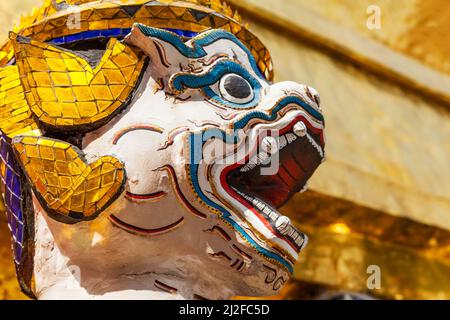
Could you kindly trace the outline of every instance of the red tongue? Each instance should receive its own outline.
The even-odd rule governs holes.
[[[279,160],[279,168],[277,174],[269,176],[267,175],[261,175],[261,168],[257,167],[250,171],[243,173],[238,170],[232,172],[228,178],[228,183],[246,194],[251,195],[259,199],[276,208],[278,208],[288,201],[294,194],[301,190],[321,162],[320,156],[311,144],[305,139],[297,139],[297,141],[287,146],[281,150]]]
[[[277,175],[271,176],[263,176],[259,175],[254,177],[251,181],[247,182],[242,181],[242,185],[241,183],[238,188],[246,194],[251,195],[257,198],[262,200],[275,208],[277,208],[285,202],[288,198],[289,193],[290,189]]]

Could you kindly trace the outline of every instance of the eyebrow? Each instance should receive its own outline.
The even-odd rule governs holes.
[[[112,144],[116,145],[123,136],[131,132],[140,130],[144,131],[148,131],[157,133],[161,134],[165,131],[162,128],[156,125],[133,125],[133,126],[125,128],[120,131],[114,136]]]
[[[179,53],[188,58],[193,59],[197,59],[205,57],[208,54],[204,48],[220,40],[228,40],[232,42],[244,51],[252,68],[259,78],[265,79],[261,71],[258,66],[254,57],[248,48],[238,39],[231,33],[225,30],[219,29],[215,29],[202,33],[191,39],[191,46],[187,45],[178,34],[165,30],[151,27],[138,23],[134,25],[147,37],[152,37],[171,44]]]

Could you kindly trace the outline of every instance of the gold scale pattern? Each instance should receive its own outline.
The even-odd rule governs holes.
[[[17,66],[9,66],[0,70],[0,128],[3,134],[7,135],[9,137],[13,137],[20,134],[29,133],[35,131],[39,136],[40,134],[37,124],[31,115],[31,111],[25,98],[25,92],[21,83],[19,72]]]
[[[39,195],[43,197],[48,208],[64,216],[79,218],[80,213],[87,219],[94,218],[95,214],[100,212],[121,189],[124,178],[124,168],[122,163],[113,157],[103,157],[87,166],[80,156],[80,151],[68,143],[43,137],[22,136],[13,140],[13,146],[30,181]]]
[[[0,48],[0,92],[0,131],[10,140],[21,166],[38,197],[50,212],[79,221],[92,219],[100,212],[122,191],[125,178],[123,163],[113,157],[103,157],[90,164],[86,163],[80,150],[69,143],[44,137],[41,131],[50,128],[57,130],[82,130],[86,126],[90,128],[100,125],[114,115],[133,92],[144,66],[144,58],[130,47],[112,38],[95,69],[82,57],[46,42],[56,38],[91,30],[106,30],[114,28],[131,28],[135,22],[154,27],[186,30],[200,32],[215,28],[224,29],[234,34],[249,48],[267,79],[272,80],[273,74],[270,54],[260,41],[242,24],[239,15],[219,0],[156,1],[140,0],[106,0],[100,1],[78,0],[45,0],[44,6],[34,11],[32,15],[22,19],[21,23],[10,35],[10,39]],[[76,5],[76,28],[67,27],[73,22],[75,8],[71,5]],[[135,8],[131,11],[121,10],[125,6]],[[6,65],[15,58],[15,65]]]
[[[76,55],[38,41],[19,38],[15,38],[14,45],[19,73],[22,77],[22,82],[26,92],[30,92],[27,97],[31,110],[44,124],[60,127],[67,126],[71,128],[81,125],[92,124],[105,119],[109,117],[122,106],[133,91],[143,68],[144,60],[139,58],[130,48],[112,38],[99,64],[93,70],[88,62]]]

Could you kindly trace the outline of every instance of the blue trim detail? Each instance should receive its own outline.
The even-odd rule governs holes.
[[[49,41],[51,43],[57,45],[69,43],[84,40],[88,40],[97,38],[108,37],[124,37],[131,32],[131,28],[111,28],[113,29],[97,30],[90,30],[74,34],[61,37],[55,38]],[[165,29],[180,36],[190,38],[194,37],[198,35],[198,33],[185,30],[172,29]]]
[[[109,29],[101,32],[101,36],[106,37],[118,37],[124,34],[122,29]],[[127,31],[127,29],[123,29],[126,31]]]
[[[143,25],[139,23],[134,24],[139,28],[144,35],[156,38],[169,43],[174,46],[177,50],[187,58],[196,59],[204,57],[207,54],[204,47],[223,39],[230,40],[240,47],[247,55],[251,65],[258,77],[265,79],[258,67],[255,59],[248,48],[230,32],[220,29],[215,29],[208,31],[193,39],[191,43],[192,47],[186,45],[180,37],[168,31]]]
[[[19,268],[21,263],[23,262],[23,250],[25,233],[25,224],[26,222],[23,213],[23,202],[22,185],[19,165],[16,160],[11,144],[7,140],[6,135],[0,131],[0,147],[1,161],[5,169],[2,184],[3,184],[4,192],[3,198],[5,207],[5,211],[12,237],[12,245],[16,267]]]
[[[177,35],[188,38],[192,38],[198,35],[198,34],[199,33],[186,30],[173,29],[169,28],[164,28],[164,29],[177,34]]]
[[[73,42],[81,40],[83,40],[83,35],[81,33],[77,33],[79,34],[76,34],[65,36],[64,41],[69,42]]]
[[[212,201],[208,198],[204,194],[201,189],[198,182],[198,166],[191,163],[190,166],[190,175],[195,191],[201,198],[206,204],[214,208],[222,213],[222,218],[233,226],[233,228],[237,231],[260,253],[269,258],[271,258],[277,261],[283,265],[288,269],[290,273],[293,273],[293,267],[284,259],[278,255],[262,247],[249,236],[231,217],[231,213],[221,206]],[[195,157],[195,150],[192,146],[196,138],[194,136],[199,134],[191,134],[190,139],[191,160]]]
[[[88,40],[96,38],[107,37],[123,37],[131,32],[131,28],[112,28],[114,29],[96,30],[90,30],[82,32],[53,39],[48,42],[56,44],[64,44],[84,40]]]
[[[235,130],[241,129],[245,127],[250,119],[257,118],[268,121],[272,121],[276,119],[278,112],[285,107],[290,104],[296,104],[302,107],[311,115],[316,119],[320,121],[325,124],[323,115],[318,111],[302,100],[301,98],[293,96],[288,96],[280,101],[275,107],[272,111],[270,115],[266,113],[259,111],[250,112],[244,117],[240,120],[235,123],[234,126]]]
[[[93,38],[100,37],[101,35],[101,30],[90,30],[81,33],[83,37],[84,40],[87,40]]]
[[[230,60],[224,60],[217,63],[205,74],[201,75],[195,74],[180,74],[174,77],[173,82],[174,88],[178,91],[182,91],[186,88],[195,88],[193,89],[201,88],[208,98],[228,107],[239,109],[245,109],[255,107],[260,98],[261,84],[242,66]],[[240,104],[232,102],[222,98],[220,93],[218,93],[211,89],[210,86],[216,83],[226,74],[231,74],[229,73],[238,74],[249,82],[252,88],[254,95],[253,99],[246,103]]]

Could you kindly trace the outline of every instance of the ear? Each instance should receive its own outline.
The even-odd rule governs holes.
[[[180,63],[188,61],[185,57],[181,56],[174,45],[168,41],[164,41],[164,39],[170,39],[178,42],[183,43],[179,36],[169,31],[161,29],[145,26],[141,24],[134,24],[130,34],[127,35],[125,39],[125,43],[136,47],[142,50],[150,59],[152,69],[157,72],[159,76],[164,77],[169,76],[178,69],[179,70]],[[144,32],[151,29],[152,33]]]
[[[123,192],[126,179],[124,165],[118,160],[111,156],[105,156],[90,164],[87,163],[81,151],[69,143],[44,137],[18,136],[13,139],[12,146],[21,167],[37,198],[48,214],[57,221],[70,224],[82,221],[92,220],[105,209]]]

